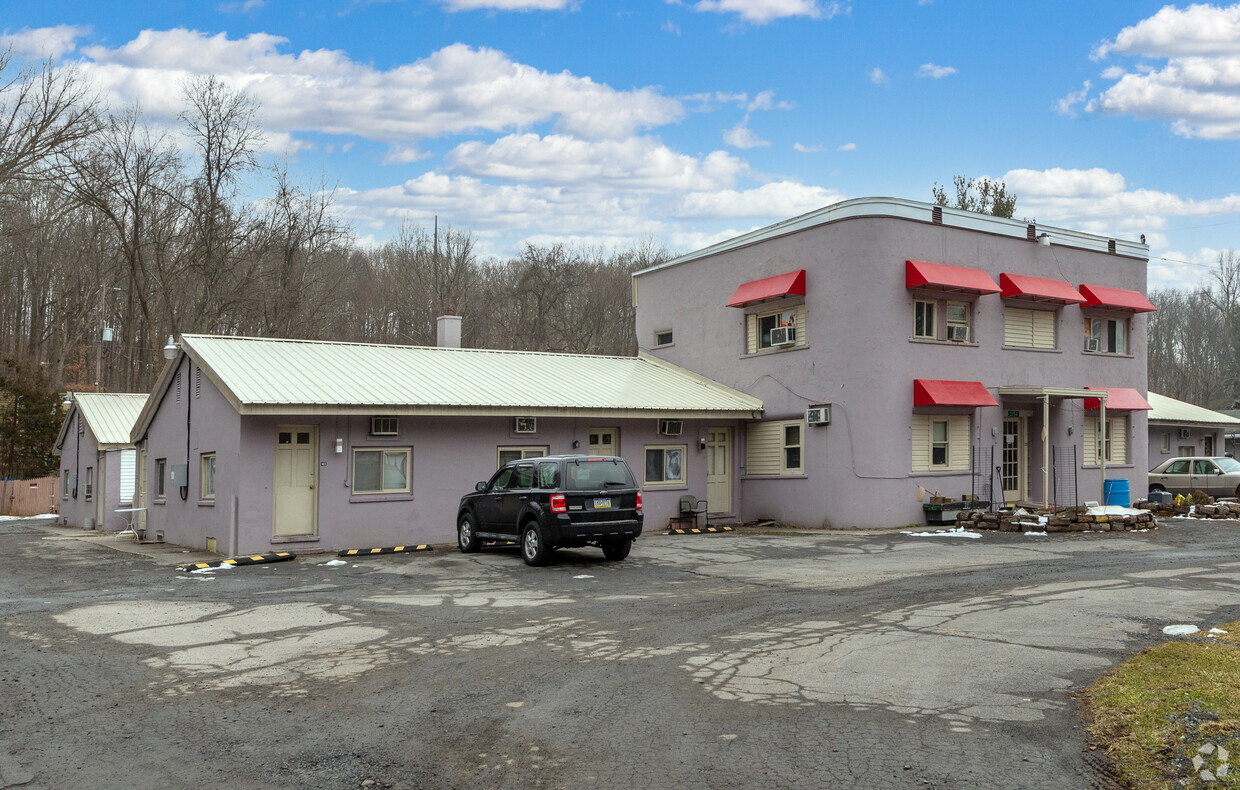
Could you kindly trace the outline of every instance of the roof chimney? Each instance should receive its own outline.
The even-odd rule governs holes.
[[[461,334],[462,316],[445,315],[437,317],[437,347],[461,348]]]

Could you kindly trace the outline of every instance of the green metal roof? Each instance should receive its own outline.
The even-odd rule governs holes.
[[[61,448],[70,421],[75,410],[81,413],[85,426],[92,434],[99,448],[132,446],[130,434],[141,413],[149,395],[143,393],[70,393],[74,406],[65,417],[56,446]]]
[[[1149,391],[1148,400],[1152,408],[1147,414],[1148,423],[1188,425],[1201,425],[1214,427],[1233,428],[1240,425],[1240,420],[1218,412]]]

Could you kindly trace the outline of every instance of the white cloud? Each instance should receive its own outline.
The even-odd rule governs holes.
[[[850,6],[843,2],[831,2],[821,3],[816,0],[700,0],[691,6],[698,11],[721,13],[732,13],[738,15],[743,21],[758,25],[766,24],[777,19],[796,17],[805,17],[815,19],[829,19],[840,14],[850,13]]]
[[[1098,45],[1090,56],[1098,60],[1110,56],[1166,58],[1165,66],[1138,63],[1132,73],[1119,66],[1107,67],[1102,77],[1118,81],[1084,106],[1087,112],[1170,121],[1173,132],[1181,136],[1211,139],[1240,139],[1240,4],[1224,7],[1192,5],[1182,9],[1167,5],[1152,16],[1121,31],[1114,40]]]
[[[522,183],[534,182],[561,185],[587,184],[612,190],[637,191],[660,193],[729,188],[749,169],[743,161],[725,151],[715,151],[700,159],[671,150],[654,137],[635,137],[620,141],[591,142],[560,135],[539,136],[533,133],[507,136],[489,145],[478,142],[464,142],[449,153],[447,160],[454,171],[472,176]]]
[[[761,138],[747,126],[748,119],[747,117],[734,127],[724,131],[723,136],[724,142],[733,147],[744,149],[769,146],[770,142]]]
[[[78,39],[91,33],[89,26],[67,25],[58,25],[44,28],[24,28],[15,32],[5,31],[0,36],[0,43],[11,48],[19,54],[40,58],[58,58],[67,53],[74,51]]]
[[[267,0],[242,0],[237,2],[227,2],[219,4],[216,8],[222,13],[237,13],[250,14],[265,6]]]
[[[667,32],[677,36],[681,35],[681,27],[670,19],[669,19],[662,25],[661,29],[665,32]]]
[[[706,193],[694,193],[684,196],[677,215],[681,217],[709,218],[713,219],[728,218],[768,217],[783,219],[799,215],[843,200],[843,195],[837,191],[796,182],[780,181],[765,184],[757,188],[742,191],[728,190]]]
[[[825,146],[821,145],[813,145],[811,146],[805,145],[799,142],[794,142],[793,147],[794,150],[800,153],[815,153],[825,151]]]
[[[1053,107],[1059,114],[1075,116],[1074,106],[1085,101],[1092,83],[1087,79],[1078,91],[1073,92],[1064,97],[1059,99],[1054,103]]]
[[[244,89],[262,105],[265,126],[274,131],[298,130],[352,135],[404,145],[415,139],[473,131],[505,131],[550,122],[557,131],[589,139],[624,138],[639,129],[675,122],[685,114],[682,104],[649,87],[622,91],[568,72],[550,73],[516,62],[500,51],[453,44],[412,63],[384,71],[352,60],[340,50],[306,50],[294,55],[278,52],[287,39],[259,32],[238,39],[181,29],[145,32],[118,48],[86,47],[82,70],[102,88],[113,107],[138,102],[150,113],[173,118],[179,109],[179,80],[194,73],[214,73],[234,87]]]
[[[1152,57],[1203,56],[1234,56],[1240,36],[1240,4],[1223,7],[1195,4],[1182,9],[1167,4],[1151,17],[1123,29],[1114,40],[1105,42],[1095,48],[1091,56],[1098,60],[1112,53]]]
[[[842,145],[837,148],[837,151],[842,152],[849,152],[857,150],[857,146],[854,142],[850,142]]]
[[[1017,169],[1008,171],[1002,179],[1006,185],[1023,199],[1028,196],[1095,197],[1118,194],[1125,189],[1125,179],[1121,174],[1109,172],[1101,168],[1093,168],[1089,170],[1054,168],[1046,170]]]
[[[876,67],[869,72],[869,79],[873,84],[881,86],[886,86],[890,84],[890,79],[881,68]]]
[[[516,11],[532,11],[575,10],[576,5],[575,0],[446,0],[443,4],[448,12],[483,10]]]
[[[937,65],[933,63],[927,63],[922,65],[917,69],[916,76],[920,78],[926,78],[939,79],[956,74],[958,70],[953,67]]]

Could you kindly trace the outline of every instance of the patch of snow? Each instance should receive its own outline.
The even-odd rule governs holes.
[[[1139,515],[1148,511],[1137,508],[1118,506],[1095,506],[1088,509],[1088,514],[1093,515]]]
[[[228,564],[220,564],[222,565],[198,569],[189,572],[193,574],[208,574],[218,570],[232,570],[235,566]]]
[[[582,574],[583,575],[578,575],[571,577],[574,579],[589,579],[594,578],[594,577],[590,575],[586,575]]]
[[[17,520],[48,518],[56,518],[57,514],[48,513],[46,514],[42,514],[31,516],[0,516],[0,521]]]
[[[1207,632],[1211,635],[1228,634],[1228,631],[1214,627],[1213,627]]]
[[[1200,629],[1197,626],[1189,624],[1178,624],[1174,625],[1165,626],[1162,630],[1164,634],[1173,636],[1188,635],[1199,632]]]
[[[931,532],[903,532],[900,534],[916,537],[955,537],[975,539],[981,538],[981,534],[976,532],[970,532],[961,527],[961,528],[942,530]]]
[[[1022,534],[1029,536],[1048,536],[1048,533],[1044,531],[1027,531]]]
[[[348,562],[343,560],[338,559],[334,559],[324,563],[319,563],[320,566],[337,566],[350,564]]]

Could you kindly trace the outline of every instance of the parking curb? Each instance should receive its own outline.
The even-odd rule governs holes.
[[[669,529],[667,534],[680,535],[691,535],[730,532],[734,531],[733,527],[724,526],[722,527],[710,527],[700,528],[678,529]]]
[[[342,550],[338,552],[338,556],[343,557],[353,557],[386,554],[431,551],[433,550],[432,546],[425,544],[420,545],[400,546],[376,548],[364,549],[354,549]]]
[[[235,566],[261,564],[288,561],[296,558],[296,554],[289,552],[274,552],[270,553],[240,556],[217,561],[203,562],[178,565],[176,570],[183,571],[191,571],[217,567],[225,565]]]

